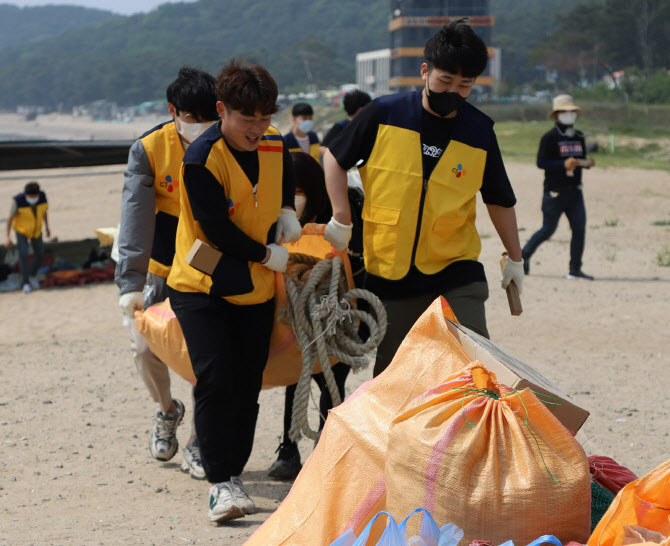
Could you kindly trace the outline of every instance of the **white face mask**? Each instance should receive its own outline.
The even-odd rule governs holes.
[[[314,126],[314,122],[311,120],[304,120],[298,125],[298,129],[302,132],[307,133],[312,130]]]
[[[34,197],[30,197],[26,196],[26,200],[31,206],[37,204],[39,200],[39,196]]]
[[[207,130],[214,122],[192,123],[185,123],[175,118],[176,127],[178,132],[184,141],[189,144],[193,142]]]
[[[294,202],[296,211],[296,215],[299,220],[302,216],[306,205],[306,195],[295,195]]]
[[[577,112],[562,112],[557,115],[557,119],[559,123],[568,126],[572,126],[576,122],[577,116]]]

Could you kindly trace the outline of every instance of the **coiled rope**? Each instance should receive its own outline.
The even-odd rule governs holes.
[[[386,331],[387,323],[387,314],[382,302],[371,292],[355,288],[347,291],[343,259],[339,256],[322,260],[302,254],[292,253],[290,257],[290,265],[285,275],[285,281],[288,304],[286,312],[302,352],[302,371],[296,388],[289,438],[295,442],[303,435],[316,441],[320,433],[311,429],[308,422],[308,404],[311,391],[311,379],[316,363],[320,361],[324,377],[334,406],[342,403],[330,364],[330,357],[351,366],[355,373],[368,366],[367,354],[378,347]],[[364,343],[358,335],[359,320],[368,326],[370,335]],[[368,301],[372,314],[355,308],[353,304],[357,300]]]

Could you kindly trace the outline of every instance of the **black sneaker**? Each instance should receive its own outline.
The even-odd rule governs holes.
[[[293,442],[282,442],[276,451],[279,454],[277,460],[273,463],[268,472],[268,476],[273,478],[291,480],[296,478],[302,467],[300,459],[300,455],[297,444]]]
[[[566,277],[566,279],[571,280],[594,280],[594,277],[587,274],[580,270],[578,271],[571,271]]]

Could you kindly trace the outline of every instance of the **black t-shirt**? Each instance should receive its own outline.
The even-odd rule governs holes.
[[[393,298],[433,292],[437,294],[448,289],[479,281],[486,281],[483,265],[474,260],[462,260],[451,264],[441,271],[432,275],[422,273],[412,265],[408,273],[403,279],[393,281],[367,273],[366,288],[383,298]],[[363,165],[370,156],[376,140],[379,123],[379,116],[377,102],[373,101],[361,110],[346,128],[330,144],[329,149],[341,167],[346,170],[356,165],[361,160]],[[480,192],[485,203],[507,207],[515,206],[516,199],[504,166],[495,133],[491,130],[491,138]],[[424,178],[428,178],[451,140],[451,134],[457,118],[438,118],[422,108],[422,122],[421,137]]]
[[[322,140],[321,145],[325,147],[329,147],[331,142],[337,137],[350,122],[350,120],[346,119],[341,121],[334,124]]]
[[[573,176],[568,176],[565,170],[565,160],[571,156],[578,159],[586,157],[586,147],[583,133],[574,129],[557,123],[551,130],[544,134],[540,142],[537,158],[537,166],[545,170],[544,191],[557,191],[569,188],[577,188],[582,183],[582,168],[578,167],[573,170]]]

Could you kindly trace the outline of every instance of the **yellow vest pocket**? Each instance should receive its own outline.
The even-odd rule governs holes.
[[[396,256],[396,251],[398,239],[398,225],[400,213],[399,209],[382,206],[365,204],[363,208],[362,215],[364,222],[363,234],[366,257],[366,263],[369,256],[371,262],[378,261],[393,261]]]

